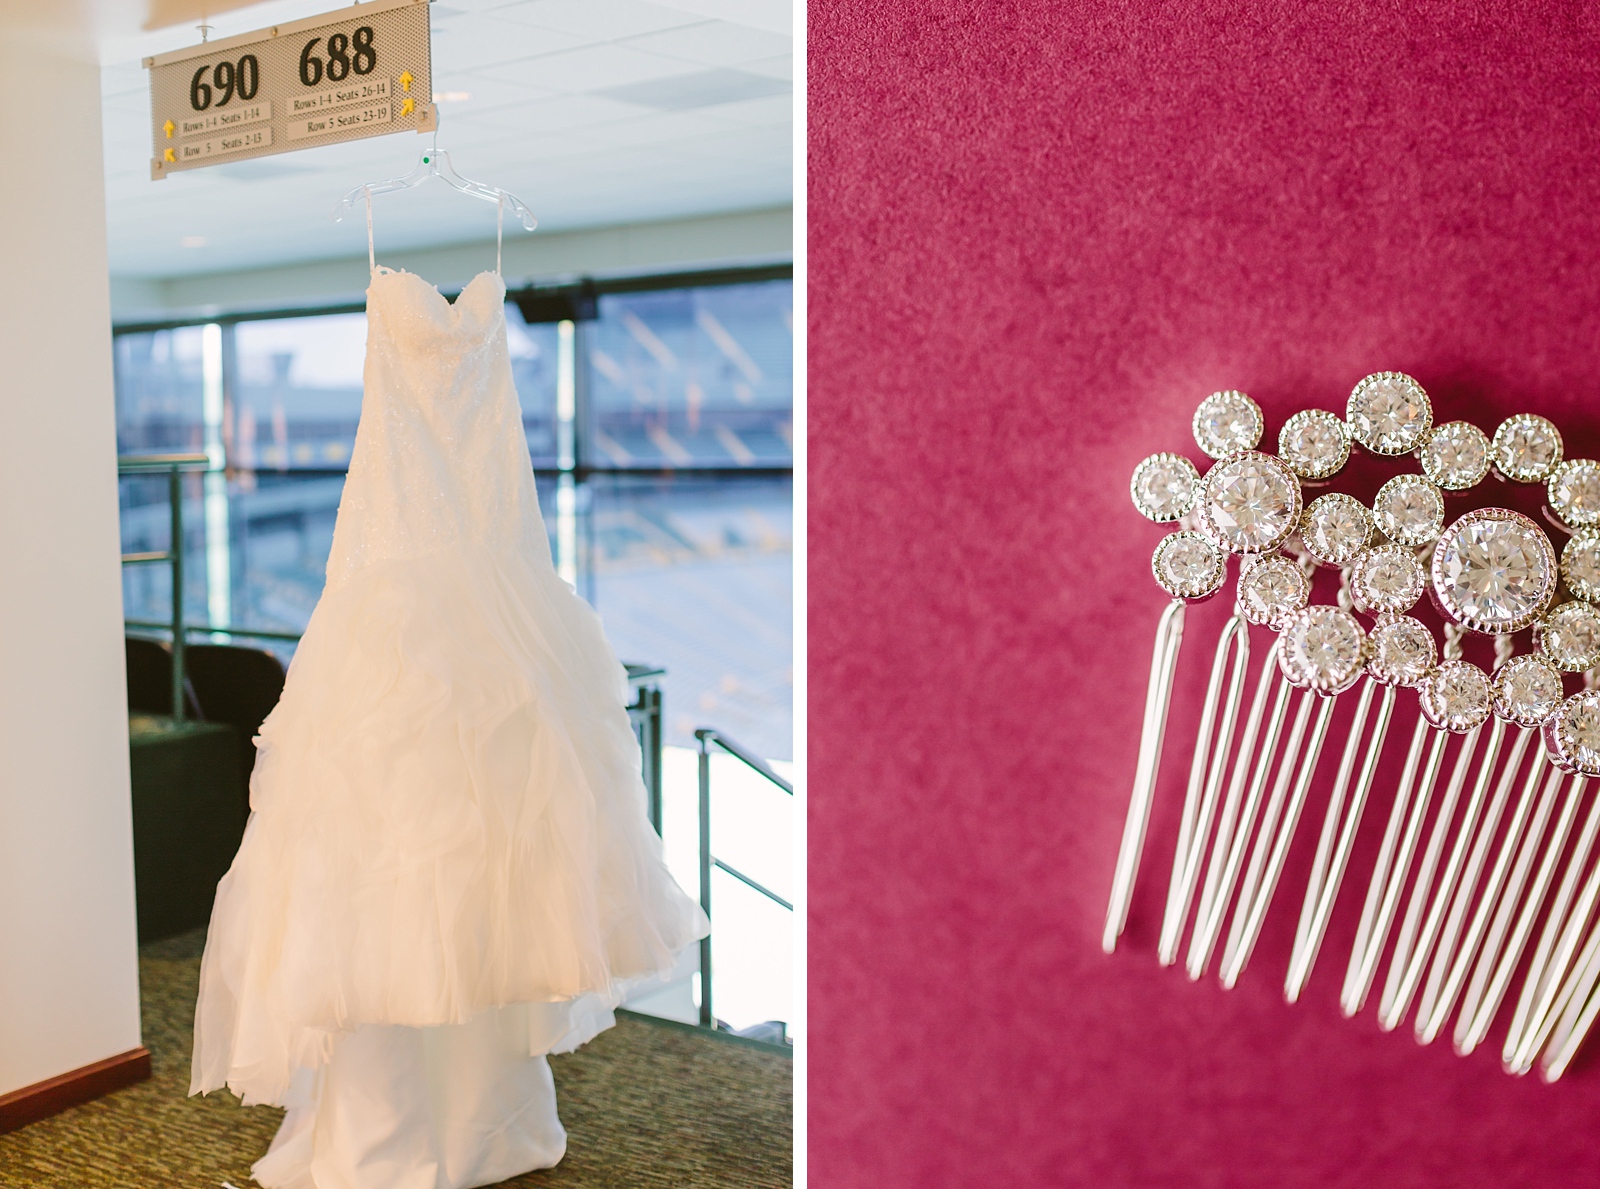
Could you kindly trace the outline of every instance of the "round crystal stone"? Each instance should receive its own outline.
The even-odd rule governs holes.
[[[1158,545],[1152,560],[1152,569],[1157,582],[1169,593],[1179,598],[1198,599],[1208,597],[1219,589],[1226,577],[1226,555],[1200,534],[1188,531],[1180,531],[1168,535]]]
[[[1193,507],[1200,484],[1199,472],[1188,458],[1172,453],[1158,453],[1143,460],[1134,471],[1131,482],[1131,495],[1136,510],[1148,519],[1159,523],[1178,520]]]
[[[1310,592],[1310,582],[1297,563],[1281,555],[1270,555],[1245,564],[1236,588],[1238,605],[1247,621],[1260,626],[1278,626],[1290,615],[1306,606]]]
[[[1569,540],[1562,552],[1560,564],[1561,575],[1569,590],[1577,597],[1592,602],[1600,601],[1600,532],[1580,531]]]
[[[1551,508],[1563,522],[1574,528],[1589,527],[1600,523],[1600,462],[1585,459],[1565,461],[1552,472],[1547,484],[1547,494]]]
[[[1367,544],[1372,534],[1372,518],[1365,506],[1353,497],[1338,492],[1319,497],[1306,508],[1300,530],[1302,542],[1314,558],[1327,565],[1342,566],[1351,561]]]
[[[1493,713],[1499,718],[1524,727],[1540,726],[1561,704],[1564,694],[1561,675],[1546,657],[1535,654],[1511,658],[1496,671],[1492,684]]]
[[[1566,672],[1582,672],[1600,663],[1600,610],[1585,602],[1573,601],[1554,606],[1534,627],[1535,643],[1556,667]]]
[[[1438,488],[1421,475],[1400,475],[1389,480],[1380,488],[1373,502],[1374,519],[1378,528],[1391,539],[1405,545],[1418,546],[1427,544],[1437,538],[1443,519],[1443,498]]]
[[[1423,440],[1431,424],[1431,404],[1422,386],[1409,376],[1396,372],[1384,372],[1367,376],[1356,385],[1347,403],[1346,422],[1352,439],[1374,453],[1382,455],[1400,455],[1414,450]]]
[[[1432,726],[1456,733],[1463,733],[1482,725],[1489,718],[1492,707],[1491,681],[1482,670],[1469,662],[1454,659],[1441,664],[1421,688],[1420,702],[1424,716]]]
[[[1497,428],[1492,445],[1493,464],[1497,472],[1511,482],[1545,482],[1562,459],[1563,443],[1559,432],[1553,423],[1544,418],[1529,414],[1510,417]]]
[[[1204,478],[1201,499],[1201,529],[1215,543],[1232,552],[1243,554],[1262,553],[1278,549],[1299,524],[1301,497],[1298,480],[1281,462],[1269,455],[1250,451],[1235,455],[1214,465]]]
[[[1552,762],[1561,770],[1590,777],[1600,776],[1600,691],[1591,690],[1576,694],[1566,700],[1544,726],[1544,741]]]
[[[1334,414],[1325,410],[1315,409],[1296,413],[1284,423],[1279,436],[1279,457],[1302,479],[1319,480],[1328,478],[1339,471],[1348,460],[1350,448],[1349,436],[1343,421]]]
[[[1433,636],[1424,624],[1408,616],[1381,617],[1369,635],[1372,653],[1367,669],[1375,679],[1385,684],[1410,687],[1418,685],[1433,671],[1437,658],[1437,647]]]
[[[1446,490],[1463,490],[1476,485],[1486,477],[1490,464],[1490,440],[1481,430],[1467,422],[1455,421],[1434,428],[1418,452],[1424,474],[1436,485]]]
[[[1467,513],[1452,524],[1442,535],[1432,557],[1431,580],[1434,593],[1446,615],[1472,630],[1489,634],[1513,633],[1530,625],[1539,617],[1555,591],[1556,557],[1547,537],[1531,519],[1509,509],[1489,508]]]
[[[1245,393],[1230,390],[1212,394],[1199,404],[1193,419],[1193,431],[1196,442],[1205,453],[1216,460],[1244,450],[1252,450],[1260,443],[1265,421],[1259,406]]]
[[[1365,633],[1353,614],[1336,606],[1314,605],[1305,608],[1289,617],[1282,630],[1279,663],[1282,675],[1294,685],[1327,693],[1337,693],[1349,688],[1359,677],[1366,663],[1368,650]]]
[[[1358,609],[1370,613],[1403,613],[1409,611],[1420,598],[1426,587],[1425,571],[1412,552],[1404,546],[1388,544],[1360,552],[1352,562],[1349,586],[1353,602]]]

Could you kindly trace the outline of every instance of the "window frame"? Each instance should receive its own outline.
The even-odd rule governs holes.
[[[625,474],[660,477],[708,478],[723,475],[782,477],[793,475],[792,457],[789,465],[695,465],[593,464],[594,450],[589,438],[592,428],[584,413],[588,406],[589,372],[584,353],[584,324],[597,316],[597,300],[600,296],[681,289],[718,287],[778,280],[794,280],[793,262],[570,279],[507,289],[506,301],[525,308],[536,303],[545,309],[574,313],[579,336],[575,382],[578,411],[574,427],[576,439],[572,466],[534,465],[536,475],[547,478],[568,475],[580,483],[591,474]],[[221,325],[225,342],[231,346],[233,328],[240,323],[366,312],[365,301],[274,308],[260,311],[236,311],[200,316],[112,324],[113,339],[125,335]],[[224,356],[223,390],[232,392],[237,381],[235,354],[229,349]],[[348,467],[295,467],[287,473],[306,476],[346,474]],[[223,468],[232,474],[266,470],[270,468],[237,466],[230,457]],[[451,301],[459,295],[460,288],[440,290]]]

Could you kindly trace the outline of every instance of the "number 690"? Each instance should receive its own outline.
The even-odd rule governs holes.
[[[225,106],[234,96],[246,101],[254,99],[259,83],[259,64],[254,54],[245,54],[235,63],[224,60],[212,66],[201,66],[191,78],[190,99],[192,108],[198,112],[213,106],[213,98],[217,107]],[[211,73],[210,84],[205,80],[208,69]]]

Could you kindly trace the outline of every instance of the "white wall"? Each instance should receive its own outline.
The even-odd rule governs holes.
[[[506,235],[503,270],[509,285],[576,275],[604,276],[787,261],[793,256],[792,209],[786,207],[562,232]],[[236,272],[153,278],[116,277],[112,284],[113,317],[120,324],[182,316],[360,301],[369,276],[367,256],[358,256]],[[481,270],[494,267],[494,239],[442,247],[385,253],[379,224],[378,262],[412,271],[444,289],[461,286]],[[405,203],[405,194],[378,201]]]
[[[81,5],[0,0],[0,154],[10,174],[0,194],[0,671],[0,1094],[136,1048],[140,1038],[120,586],[114,427],[100,120],[100,76]]]

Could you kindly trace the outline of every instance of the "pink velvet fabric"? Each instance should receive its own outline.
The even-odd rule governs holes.
[[[1415,374],[1443,413],[1490,429],[1512,411],[1555,418],[1574,456],[1600,452],[1600,10],[1582,4],[992,3],[818,2],[810,6],[810,1163],[815,1186],[1569,1186],[1600,1182],[1600,1064],[1592,1051],[1555,1087],[1501,1073],[1497,1056],[1508,1013],[1470,1059],[1378,1030],[1373,1011],[1342,1019],[1337,995],[1388,794],[1382,778],[1313,983],[1298,1006],[1282,1002],[1283,974],[1332,765],[1327,759],[1257,953],[1235,991],[1158,966],[1154,952],[1192,723],[1223,601],[1192,610],[1173,731],[1127,935],[1112,958],[1098,944],[1134,764],[1152,633],[1165,599],[1149,577],[1149,554],[1162,532],[1133,513],[1126,489],[1135,462],[1159,448],[1199,456],[1188,430],[1195,403],[1216,388],[1244,388],[1266,408],[1270,444],[1287,414],[1310,405],[1339,411],[1355,379],[1382,368]],[[1389,756],[1403,749],[1415,698],[1406,694]],[[1354,472],[1349,489],[1367,497],[1388,468]]]

